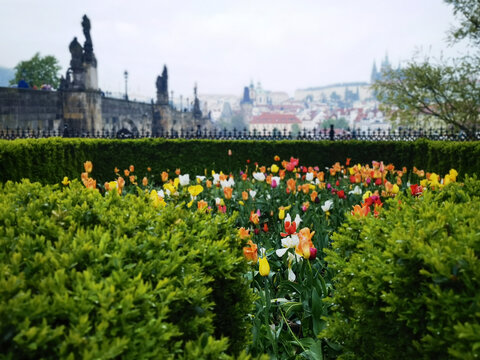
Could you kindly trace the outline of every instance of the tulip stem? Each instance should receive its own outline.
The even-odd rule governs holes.
[[[288,323],[288,322],[282,311],[280,307],[279,306],[279,310],[283,319],[295,341],[302,349],[303,351],[307,351],[306,350],[292,330]]]

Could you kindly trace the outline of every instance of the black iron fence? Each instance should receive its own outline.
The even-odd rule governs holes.
[[[147,130],[131,131],[124,129],[117,131],[102,130],[97,132],[66,130],[60,131],[36,129],[0,129],[0,139],[12,139],[63,137],[129,139],[146,138],[191,139],[244,140],[306,140],[310,141],[327,140],[333,141],[337,140],[392,141],[413,141],[419,139],[424,139],[448,141],[475,141],[480,140],[480,131],[473,130],[468,132],[442,128],[434,129],[419,129],[403,128],[382,130],[378,129],[355,130],[324,129],[302,130],[295,132],[279,131],[275,130],[271,131],[244,130],[210,129],[198,127],[176,130],[172,129],[153,132]]]

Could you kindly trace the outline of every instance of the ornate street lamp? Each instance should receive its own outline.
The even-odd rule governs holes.
[[[128,81],[128,74],[127,70],[124,71],[125,85],[125,100],[128,100],[128,85],[127,87]]]

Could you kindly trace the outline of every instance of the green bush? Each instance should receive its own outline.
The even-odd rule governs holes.
[[[245,348],[249,333],[247,316],[253,301],[251,292],[243,276],[247,268],[233,223],[235,219],[193,212],[180,206],[156,209],[144,193],[122,197],[112,192],[103,197],[98,191],[86,189],[77,181],[63,188],[24,181],[19,184],[8,182],[0,187],[0,354],[0,358],[15,359],[63,358],[70,359],[98,359],[119,358],[140,359],[197,358],[208,359],[227,358],[227,354],[236,354]]]
[[[353,163],[365,164],[375,160],[393,163],[398,168],[405,166],[410,170],[413,166],[442,174],[448,172],[453,164],[460,174],[469,174],[480,173],[480,142],[446,142],[421,140],[413,142],[377,141],[250,141],[155,139],[120,140],[104,139],[73,139],[52,138],[46,139],[0,140],[0,182],[17,181],[26,178],[46,184],[56,184],[65,176],[78,179],[83,170],[82,165],[88,159],[94,163],[93,177],[100,181],[112,180],[114,176],[114,168],[125,169],[131,164],[135,165],[136,174],[145,175],[148,167],[152,167],[152,173],[158,178],[161,171],[181,167],[182,173],[203,175],[205,170],[209,171],[214,170],[227,172],[245,169],[247,159],[251,160],[250,168],[254,167],[254,162],[266,165],[273,163],[273,156],[278,155],[283,159],[288,159],[292,156],[299,158],[304,166],[330,166],[337,161],[344,163],[347,158],[351,158]],[[228,149],[232,150],[232,155],[228,156]]]
[[[480,182],[473,178],[466,178],[465,185],[451,184],[439,192],[428,191],[418,199],[410,195],[389,201],[389,209],[382,211],[378,218],[371,216],[364,218],[349,216],[347,221],[333,237],[333,248],[329,250],[327,260],[336,274],[334,279],[336,290],[331,300],[333,312],[328,319],[328,325],[322,336],[343,346],[343,359],[475,359],[480,353],[480,238]]]

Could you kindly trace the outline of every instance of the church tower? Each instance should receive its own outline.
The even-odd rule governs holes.
[[[371,74],[370,83],[372,83],[372,84],[377,80],[379,79],[379,74],[377,70],[376,63],[375,61],[374,61]]]
[[[250,91],[249,87],[245,87],[243,97],[240,103],[241,110],[244,124],[249,124],[252,118],[253,104],[253,102],[250,97]]]

